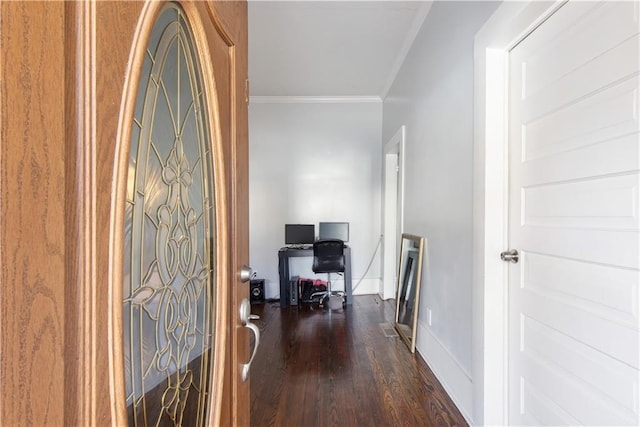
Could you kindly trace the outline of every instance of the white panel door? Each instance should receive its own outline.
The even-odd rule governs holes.
[[[511,425],[639,425],[639,346],[640,220],[639,216],[640,178],[639,172],[640,12],[637,2],[566,3],[510,52],[509,127],[509,246],[519,252],[519,263],[509,263],[509,421]]]

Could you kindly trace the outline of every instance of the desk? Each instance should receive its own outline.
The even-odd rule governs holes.
[[[313,257],[313,247],[295,248],[283,247],[278,251],[279,267],[280,295],[280,307],[288,307],[290,298],[290,282],[289,259],[293,257]],[[347,306],[352,304],[352,288],[351,265],[351,258],[350,247],[345,245],[344,249],[345,261],[344,281],[345,285],[345,298]]]

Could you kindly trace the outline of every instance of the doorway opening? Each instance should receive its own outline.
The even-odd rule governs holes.
[[[395,286],[397,279],[398,243],[403,227],[403,203],[404,191],[403,156],[405,136],[405,126],[402,126],[384,146],[384,160],[383,179],[384,185],[383,208],[383,281],[380,293],[381,298],[385,300],[395,297]]]

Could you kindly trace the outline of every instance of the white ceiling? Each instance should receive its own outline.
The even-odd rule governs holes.
[[[252,0],[248,6],[249,34],[249,66],[250,92],[253,97],[384,97],[431,6],[431,1],[268,1]]]

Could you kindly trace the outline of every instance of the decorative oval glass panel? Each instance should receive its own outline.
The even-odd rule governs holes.
[[[160,13],[151,33],[140,78],[131,133],[131,144],[127,181],[123,282],[123,328],[126,395],[130,425],[202,425],[206,418],[210,389],[210,366],[214,353],[212,336],[215,326],[214,258],[215,232],[212,156],[201,70],[195,54],[192,33],[181,7],[169,2]]]

